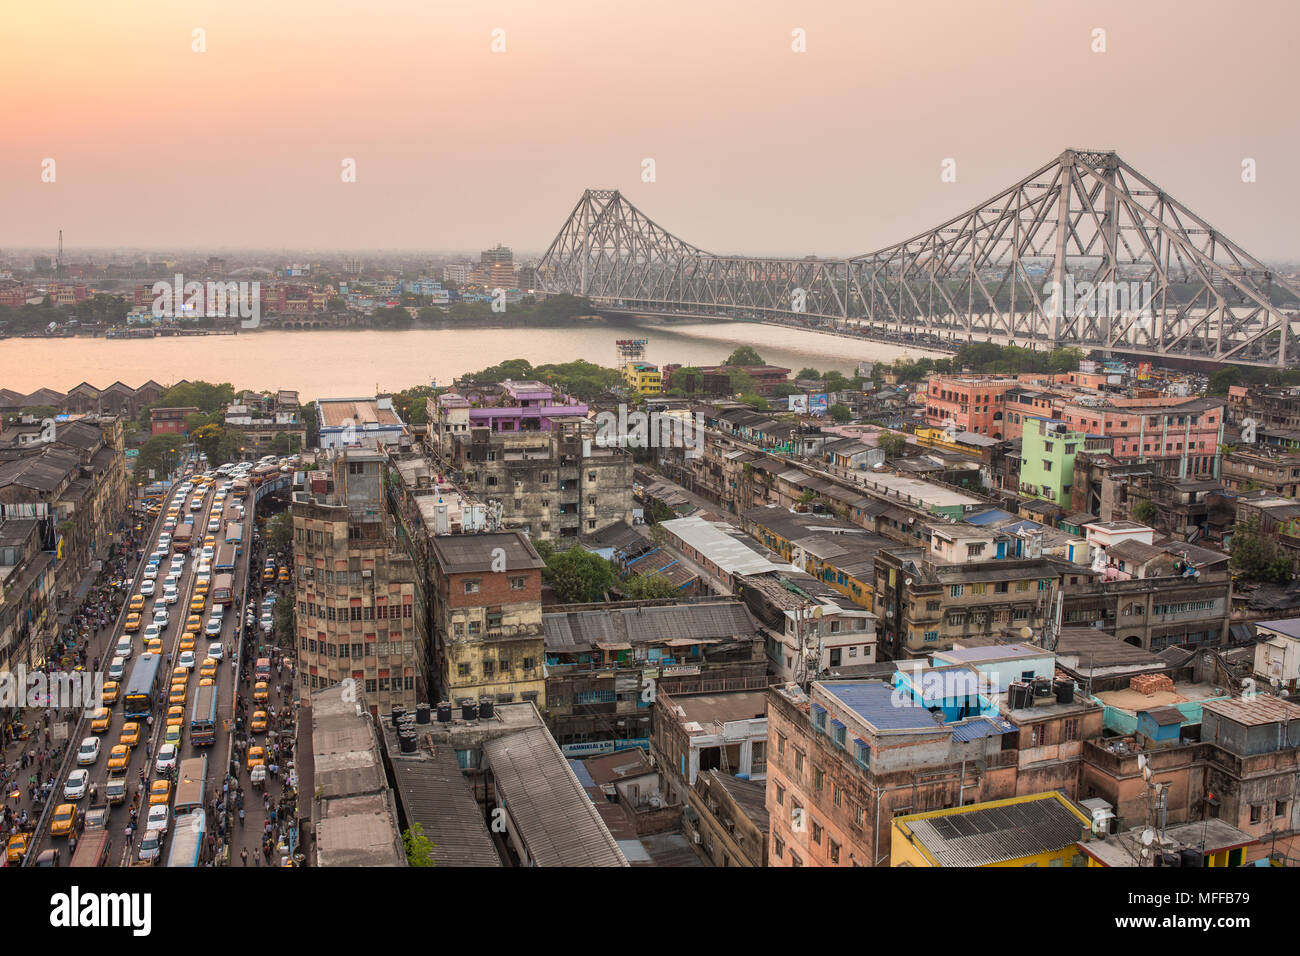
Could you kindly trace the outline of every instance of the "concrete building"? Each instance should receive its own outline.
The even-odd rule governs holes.
[[[1300,618],[1256,622],[1256,629],[1259,641],[1255,646],[1253,671],[1255,679],[1261,687],[1270,686],[1276,691],[1284,690],[1293,695],[1300,686]]]
[[[226,409],[224,421],[226,430],[238,436],[243,454],[247,457],[263,454],[272,449],[277,436],[284,435],[287,442],[284,452],[290,454],[301,452],[306,447],[307,429],[303,421],[298,393],[292,390],[280,390],[272,396],[254,392],[245,392]],[[366,433],[362,425],[358,431]]]
[[[685,813],[685,830],[696,853],[710,865],[721,867],[766,867],[769,841],[769,816],[765,804],[765,785],[712,769],[700,774],[688,792],[688,807]]]
[[[323,449],[359,446],[369,441],[386,445],[399,444],[405,438],[409,438],[405,425],[395,413],[390,395],[373,398],[355,398],[321,399],[315,403],[319,426],[319,445]]]
[[[368,701],[381,712],[399,705],[411,709],[430,698],[432,653],[425,643],[426,623],[417,619],[415,566],[409,555],[398,548],[391,521],[384,512],[384,456],[374,452],[353,450],[341,452],[331,460],[332,476],[324,491],[295,491],[292,504],[295,572],[293,576],[299,661],[298,678],[305,693],[327,687],[349,677],[362,681]]]
[[[471,535],[442,535],[432,538],[433,588],[431,607],[435,648],[435,672],[439,692],[452,703],[467,699],[489,698],[501,704],[518,699],[546,707],[545,650],[541,604],[541,570],[545,564],[525,535],[516,531]]]
[[[764,690],[731,693],[670,695],[661,691],[656,696],[650,752],[663,777],[665,790],[675,802],[688,803],[688,793],[701,773],[714,769],[748,780],[762,781],[767,773],[767,721]]]
[[[1064,422],[1040,418],[1026,418],[1022,437],[1019,491],[1023,494],[1045,499],[1068,508],[1072,500],[1075,455],[1081,450],[1093,453],[1108,453],[1112,441],[1102,436],[1094,436],[1071,430]]]
[[[624,365],[621,370],[623,378],[629,387],[639,395],[657,395],[663,392],[662,377],[658,366],[645,362],[629,362]]]

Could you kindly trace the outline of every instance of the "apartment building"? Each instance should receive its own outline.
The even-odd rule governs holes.
[[[32,670],[45,663],[53,639],[57,634],[57,607],[55,603],[55,558],[43,545],[40,522],[34,518],[0,519],[0,669],[9,672],[22,665]]]
[[[432,653],[426,642],[427,627],[416,612],[416,564],[399,547],[384,505],[385,458],[374,451],[346,450],[331,459],[331,474],[323,490],[295,491],[292,503],[295,573],[293,577],[300,685],[304,692],[324,689],[350,676],[364,683],[366,698],[380,713],[399,705],[411,709],[430,698]]]
[[[489,698],[502,704],[518,700],[535,702],[540,710],[546,709],[545,641],[541,605],[541,569],[546,565],[523,532],[512,531],[480,534],[439,535],[432,538],[430,552],[433,564],[432,626],[435,642],[435,669],[439,692],[449,701]]]
[[[1256,444],[1244,447],[1234,448],[1223,455],[1221,478],[1225,488],[1235,492],[1262,490],[1281,497],[1294,499],[1300,496],[1300,453],[1292,452],[1266,445]]]
[[[729,693],[688,693],[671,695],[660,690],[655,697],[650,751],[664,782],[663,790],[677,803],[685,804],[700,774],[713,770],[755,781],[763,780],[768,769],[766,691],[754,690]]]
[[[250,457],[264,453],[272,447],[277,437],[283,435],[287,440],[287,453],[300,452],[306,446],[307,432],[297,391],[292,390],[280,390],[271,396],[253,392],[245,392],[226,409],[224,420],[225,428],[238,437],[245,456]],[[364,423],[360,429],[364,433]]]
[[[1075,456],[1081,451],[1093,454],[1109,454],[1112,440],[1102,436],[1090,435],[1070,429],[1065,422],[1046,418],[1033,418],[1025,417],[1022,437],[1019,487],[1022,494],[1046,500],[1068,508],[1072,499]]]

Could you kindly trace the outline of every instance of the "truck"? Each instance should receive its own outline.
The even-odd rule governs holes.
[[[194,527],[192,524],[178,523],[172,532],[171,547],[177,552],[181,553],[188,552],[192,544]]]
[[[111,832],[107,829],[92,829],[88,826],[78,841],[76,850],[70,862],[70,867],[103,867],[109,865],[108,860],[112,845]]]
[[[105,796],[109,805],[116,805],[126,802],[128,782],[125,774],[109,775],[105,787]]]

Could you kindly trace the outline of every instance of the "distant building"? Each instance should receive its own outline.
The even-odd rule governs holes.
[[[390,396],[380,396],[374,399],[364,398],[319,399],[315,403],[319,424],[319,446],[324,449],[364,445],[368,440],[386,445],[397,444],[409,436],[405,425],[397,415]]]
[[[189,415],[201,413],[198,407],[175,407],[173,408],[154,408],[150,410],[151,435],[168,434],[182,434],[187,431],[186,420]]]

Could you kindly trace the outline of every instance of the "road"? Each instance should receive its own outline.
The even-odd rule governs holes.
[[[203,508],[192,513],[187,496],[180,516],[195,515],[195,540],[181,573],[178,602],[168,606],[170,621],[163,633],[165,657],[153,711],[152,729],[145,723],[142,744],[132,749],[127,775],[131,795],[143,805],[147,800],[147,786],[157,778],[153,758],[164,734],[171,670],[179,656],[179,644],[189,609],[209,515],[220,479],[203,491]],[[201,635],[195,643],[195,657],[200,662],[206,655],[207,643],[219,640],[228,648],[218,671],[218,729],[214,746],[196,748],[189,739],[189,716],[198,683],[197,666],[190,676],[186,695],[181,760],[207,752],[209,759],[207,795],[210,803],[219,789],[230,755],[234,684],[231,662],[241,611],[239,587],[247,567],[253,532],[249,505],[242,549],[235,571],[236,593],[224,616],[220,636]],[[126,830],[132,801],[112,807],[109,824],[113,832],[113,865],[132,865],[137,857],[142,827],[127,841]],[[112,719],[108,730],[101,735],[102,753],[90,770],[90,780],[100,794],[96,802],[102,802],[107,777],[108,752],[118,741],[124,721],[121,699],[111,709]],[[72,858],[67,838],[49,836],[47,823],[30,848],[27,859],[32,862],[48,845],[60,848],[62,866]],[[89,736],[89,713],[79,723],[69,739],[74,751],[83,737]],[[160,584],[156,597],[146,599],[143,620],[149,623],[155,608],[164,607]],[[144,551],[146,556],[156,548],[167,506],[152,530]],[[127,675],[144,649],[140,634],[132,635],[133,655],[128,664]],[[124,633],[124,617],[117,622],[106,646],[112,647]],[[60,802],[66,771],[57,781],[52,803]],[[135,576],[130,594],[138,594],[143,572],[140,567]],[[224,540],[226,520],[215,534],[218,548]],[[212,611],[210,600],[201,616],[205,624]],[[82,813],[91,804],[88,797],[77,803]],[[225,515],[230,516],[234,501],[228,497]],[[147,808],[140,806],[138,812],[142,824]],[[158,579],[165,577],[166,558]],[[140,796],[142,771],[145,796]],[[163,863],[169,846],[163,845]],[[214,831],[215,821],[210,821],[209,832]],[[100,658],[106,668],[107,657]]]

